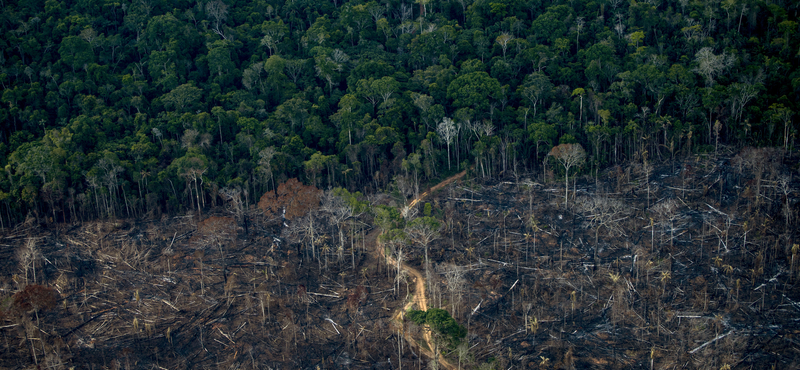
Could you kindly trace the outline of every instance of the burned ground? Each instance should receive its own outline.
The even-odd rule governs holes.
[[[443,227],[430,245],[429,306],[445,308],[469,330],[460,362],[463,368],[757,368],[797,368],[800,358],[795,337],[800,331],[800,292],[796,286],[800,270],[797,224],[797,158],[785,158],[777,164],[764,153],[743,151],[724,157],[698,157],[663,165],[631,165],[576,179],[574,195],[564,204],[563,182],[532,176],[497,180],[467,179],[435,192],[417,206],[422,211],[426,202]],[[3,367],[60,366],[126,368],[396,368],[400,352],[404,367],[424,366],[428,361],[417,349],[427,343],[403,343],[401,330],[419,333],[413,323],[398,327],[391,318],[414,292],[407,277],[395,290],[395,269],[375,254],[379,232],[368,213],[337,223],[323,211],[303,229],[299,218],[285,227],[282,220],[254,214],[246,234],[234,217],[220,214],[175,217],[154,221],[118,221],[55,226],[23,225],[2,234],[3,312]],[[35,284],[51,288],[59,295],[55,307],[14,308],[22,288]],[[425,270],[423,246],[407,243],[405,261],[420,272]],[[371,204],[400,204],[390,197],[375,197]],[[451,364],[459,363],[458,350],[445,350]]]
[[[796,172],[796,165],[773,166],[760,174],[737,167],[743,153],[728,158],[694,158],[690,161],[652,168],[632,167],[619,178],[617,168],[577,182],[577,194],[565,208],[563,187],[526,181],[475,181],[450,188],[436,197],[451,225],[432,255],[440,264],[457,262],[464,269],[468,288],[463,290],[459,321],[471,321],[470,342],[477,359],[495,359],[502,367],[553,366],[557,368],[644,368],[653,367],[734,368],[798,367],[797,345],[792,337],[798,333],[800,292],[796,289],[798,246],[794,227],[798,184],[789,173]],[[440,275],[440,290],[447,290],[447,280]]]
[[[153,222],[95,223],[61,230],[19,229],[4,236],[5,243],[24,243],[33,239],[39,254],[37,283],[56,287],[61,298],[57,307],[39,314],[39,323],[28,311],[6,316],[3,327],[6,349],[2,358],[3,366],[18,368],[40,363],[87,367],[94,365],[112,368],[187,368],[254,365],[267,368],[301,368],[328,367],[336,361],[358,367],[378,362],[385,350],[378,339],[393,334],[387,323],[391,312],[398,304],[391,289],[392,283],[383,278],[386,270],[364,251],[363,230],[353,258],[330,256],[328,262],[319,263],[294,245],[267,236],[272,230],[257,230],[246,236],[234,227],[227,231],[233,236],[217,243],[224,231],[214,230],[212,241],[189,216]],[[7,264],[4,291],[7,295],[26,283],[18,266]],[[31,320],[42,332],[30,331]],[[28,284],[35,283],[29,269]]]

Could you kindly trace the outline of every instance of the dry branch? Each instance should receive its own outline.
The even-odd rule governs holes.
[[[708,341],[701,345],[690,351],[688,353],[693,354],[705,347],[713,343],[718,340],[723,338],[733,333],[734,331],[733,329],[724,334],[721,334],[712,339],[713,340]]]

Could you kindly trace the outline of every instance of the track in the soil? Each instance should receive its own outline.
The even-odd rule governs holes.
[[[403,325],[403,318],[405,311],[416,305],[418,310],[426,311],[428,308],[426,286],[427,283],[422,274],[418,271],[405,263],[401,263],[401,268],[409,274],[413,276],[415,281],[415,290],[413,299],[393,314],[392,318],[401,328]],[[438,190],[462,178],[466,174],[466,170],[444,180],[418,196],[418,197],[410,202],[407,208],[411,209],[429,195]],[[383,248],[377,243],[377,239],[379,231],[376,228],[371,234],[369,240],[375,244],[374,248],[382,259],[384,259],[390,264],[394,264],[397,262],[390,256],[386,256]],[[435,353],[418,345],[408,332],[404,332],[405,339],[410,343],[417,346],[419,351],[432,359]],[[430,329],[423,330],[423,339],[428,348],[433,348],[434,345]],[[441,355],[439,355],[438,363],[445,368],[452,370],[457,368],[451,364]]]

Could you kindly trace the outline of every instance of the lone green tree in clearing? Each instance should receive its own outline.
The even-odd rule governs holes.
[[[457,322],[446,310],[437,308],[431,308],[426,311],[414,310],[412,309],[407,312],[407,316],[410,320],[418,325],[428,325],[432,330],[441,335],[454,347],[458,345],[461,340],[466,337],[466,328]]]
[[[552,148],[548,156],[553,158],[565,168],[565,208],[568,203],[568,190],[569,186],[568,175],[571,167],[584,163],[586,157],[586,153],[584,149],[581,145],[576,143],[577,144],[561,144]]]
[[[467,331],[465,327],[457,322],[452,317],[449,312],[443,309],[435,308],[431,308],[426,311],[414,310],[407,310],[406,317],[410,320],[420,326],[427,325],[431,330],[435,337],[432,350],[433,354],[433,360],[438,362],[440,343],[445,344],[451,349],[455,349],[461,342],[466,337]]]

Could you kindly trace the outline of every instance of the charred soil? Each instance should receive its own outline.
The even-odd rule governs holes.
[[[442,225],[428,246],[428,265],[422,244],[409,242],[403,246],[406,268],[397,268],[392,245],[381,243],[369,213],[335,218],[333,208],[322,206],[311,224],[305,219],[284,220],[274,215],[250,215],[245,230],[242,219],[225,212],[141,221],[124,220],[67,225],[21,225],[0,235],[3,280],[0,330],[4,336],[1,367],[209,368],[420,368],[428,365],[434,339],[425,329],[401,320],[405,308],[444,308],[469,331],[460,346],[441,345],[441,364],[448,368],[799,368],[797,336],[800,331],[800,250],[797,228],[797,160],[761,149],[746,149],[723,157],[694,157],[664,165],[632,164],[577,178],[565,204],[563,179],[533,176],[502,179],[464,178],[435,189],[406,213],[407,221],[426,208]],[[406,200],[375,196],[370,204],[400,207]],[[420,307],[420,285],[425,288],[424,307]]]

